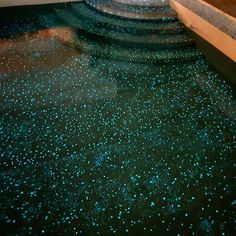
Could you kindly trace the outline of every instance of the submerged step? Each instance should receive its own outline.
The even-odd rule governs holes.
[[[100,13],[83,3],[78,4],[72,4],[68,9],[55,9],[57,16],[66,24],[77,30],[77,36],[75,40],[71,45],[84,52],[90,55],[118,60],[151,63],[163,62],[162,63],[196,60],[202,57],[202,55],[196,48],[191,46],[195,42],[186,35],[179,21],[171,22],[146,22],[123,19]],[[149,32],[141,31],[138,33],[127,30],[127,25],[133,28],[137,27],[139,32],[140,26],[155,27],[156,31]],[[181,29],[180,31],[175,33],[171,32],[171,27]],[[166,27],[169,28],[166,32]]]
[[[103,14],[102,12],[96,11],[90,7],[86,4],[71,4],[70,9],[81,16],[85,17],[88,21],[96,23],[99,27],[102,27],[107,29],[125,32],[132,32],[137,34],[150,33],[176,33],[183,32],[184,28],[182,23],[178,21],[160,21],[156,22],[140,21],[135,21],[131,19],[128,19],[115,17],[111,15]]]
[[[197,60],[203,57],[203,54],[199,50],[194,47],[178,48],[166,48],[155,50],[151,50],[147,48],[139,48],[123,47],[115,43],[111,44],[112,43],[107,43],[103,41],[94,40],[87,35],[80,35],[80,37],[76,38],[75,42],[70,45],[76,48],[84,53],[95,56],[99,57],[112,59],[132,62],[153,63],[177,63],[185,61],[190,61]]]
[[[139,44],[143,45],[148,48],[153,47],[159,47],[163,48],[170,47],[177,47],[186,46],[193,43],[193,40],[189,38],[185,33],[177,34],[150,34],[136,35],[131,33],[121,32],[117,32],[113,30],[109,30],[101,27],[97,23],[91,22],[67,10],[61,9],[56,10],[58,16],[68,24],[72,26],[73,28],[84,31],[97,36],[101,37],[110,41],[116,41],[121,43],[134,44],[134,46]]]
[[[169,4],[169,0],[112,0],[115,2],[122,3],[127,5],[142,6],[153,7],[168,6]]]
[[[119,17],[130,18],[138,20],[176,20],[176,13],[173,9],[168,6],[152,7],[148,7],[136,6],[128,5],[112,1],[113,0],[86,0],[86,3],[92,7],[98,10],[108,14],[119,16]]]

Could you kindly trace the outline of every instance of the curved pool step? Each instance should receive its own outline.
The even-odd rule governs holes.
[[[153,7],[168,6],[169,4],[169,0],[114,0],[112,1],[128,5],[138,6]]]
[[[136,6],[123,4],[124,3],[120,3],[110,0],[85,0],[87,4],[96,9],[99,11],[109,14],[121,17],[135,19],[135,20],[160,21],[166,21],[164,20],[171,21],[175,21],[177,16],[176,12],[171,8],[169,6],[151,7]]]
[[[153,50],[151,50],[144,48],[137,48],[123,47],[117,44],[111,44],[101,41],[92,39],[86,35],[81,36],[76,38],[75,42],[70,46],[72,46],[77,49],[82,51],[84,53],[94,56],[109,59],[118,60],[131,62],[146,63],[178,63],[190,61],[195,61],[200,59],[204,56],[199,50],[193,47],[179,48]]]
[[[58,9],[54,11],[56,11],[57,15],[69,25],[78,30],[84,32],[94,35],[102,39],[107,40],[111,42],[115,42],[132,46],[144,46],[148,48],[168,48],[181,47],[185,47],[194,43],[195,42],[184,33],[178,34],[148,34],[138,35],[131,33],[119,32],[102,28],[96,23],[89,21],[85,18],[81,17],[73,12],[66,10],[62,9]]]
[[[177,19],[174,21],[159,20],[161,21],[137,21],[135,20],[122,18],[97,11],[84,3],[79,3],[75,4],[70,4],[67,9],[54,9],[57,15],[67,26],[69,25],[77,31],[77,35],[74,40],[70,45],[84,53],[95,57],[132,62],[149,63],[175,63],[198,60],[203,57],[203,54],[192,45],[194,41],[186,35],[182,25]],[[171,30],[164,31],[165,27],[177,26],[175,25],[182,26],[181,30],[181,31],[173,33]],[[156,31],[142,31],[141,29],[144,25],[153,29],[155,27]],[[130,31],[126,29],[128,25],[130,27]]]
[[[153,22],[141,21],[136,21],[129,19],[114,17],[111,15],[103,14],[102,12],[96,11],[90,7],[86,4],[71,4],[70,9],[80,16],[87,18],[88,21],[93,22],[99,26],[105,28],[109,30],[114,30],[122,32],[126,32],[138,34],[156,33],[161,34],[180,33],[184,31],[184,27],[182,23],[178,21],[170,21],[172,22],[164,21]]]

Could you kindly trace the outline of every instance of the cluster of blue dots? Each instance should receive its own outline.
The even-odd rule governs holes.
[[[181,63],[139,63],[126,60],[113,60],[112,55],[100,57],[87,51],[78,51],[62,43],[56,38],[43,38],[36,34],[21,40],[11,40],[0,48],[1,66],[0,80],[2,89],[0,131],[1,136],[0,185],[1,231],[6,235],[163,235],[232,235],[235,229],[236,204],[235,193],[236,119],[236,98],[231,85],[203,57]],[[47,15],[43,15],[40,19],[47,22]],[[55,25],[56,16],[49,15]],[[84,40],[77,34],[78,40]]]

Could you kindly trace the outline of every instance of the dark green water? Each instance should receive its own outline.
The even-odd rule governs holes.
[[[177,63],[140,63],[122,60],[113,60],[113,54],[106,58],[84,50],[77,50],[68,46],[65,31],[61,27],[70,27],[59,20],[56,15],[63,6],[55,6],[37,9],[38,13],[34,16],[33,9],[23,16],[20,10],[12,16],[6,15],[2,24],[0,53],[1,109],[1,142],[0,183],[1,229],[2,235],[163,235],[233,235],[235,231],[235,221],[236,199],[235,190],[236,124],[235,116],[236,108],[234,89],[204,58]],[[85,39],[78,32],[77,40]],[[93,44],[102,45],[96,38]],[[52,29],[45,33],[44,29]]]

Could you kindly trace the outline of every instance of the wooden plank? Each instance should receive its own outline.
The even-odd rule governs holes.
[[[219,29],[215,26],[210,23],[181,4],[175,1],[176,0],[171,0],[170,3],[172,7],[176,10],[179,18],[186,26],[199,35],[226,55],[230,58],[235,62],[236,62],[236,40],[231,37],[227,34]]]

